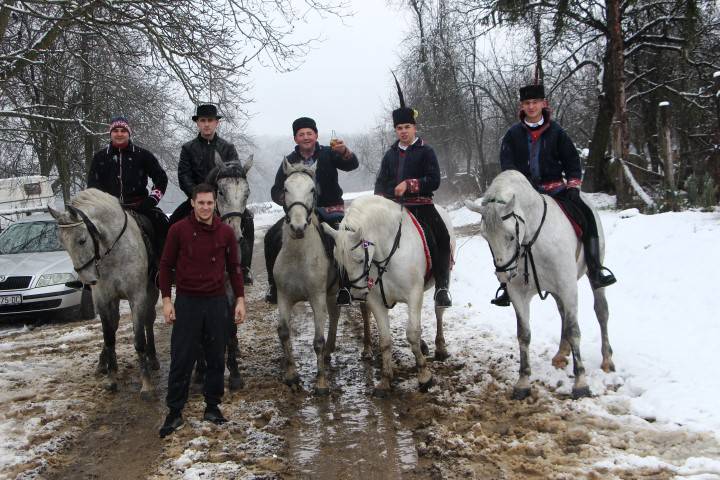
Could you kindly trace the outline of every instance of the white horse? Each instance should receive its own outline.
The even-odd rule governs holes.
[[[382,356],[382,376],[374,391],[375,395],[383,397],[390,391],[393,374],[391,351],[392,340],[389,324],[388,310],[398,302],[406,303],[408,307],[408,320],[406,335],[416,360],[420,390],[425,391],[432,385],[433,379],[421,347],[421,315],[424,291],[434,286],[434,279],[426,283],[425,278],[427,263],[422,239],[408,211],[392,201],[379,196],[371,195],[355,198],[337,231],[324,224],[324,229],[336,239],[335,256],[340,265],[348,272],[354,298],[364,298],[377,322]],[[442,360],[448,357],[445,343],[442,320],[444,309],[435,308],[437,326],[435,359]],[[447,227],[451,242],[451,252],[455,251],[455,238],[451,222],[446,211],[440,207],[436,207]]]
[[[313,311],[315,331],[313,345],[317,358],[317,377],[315,394],[326,395],[329,391],[326,375],[326,365],[335,346],[339,309],[335,301],[338,285],[338,273],[333,263],[327,256],[321,236],[320,225],[315,211],[317,195],[315,183],[315,165],[308,167],[301,164],[292,164],[284,158],[283,169],[286,175],[284,190],[285,221],[282,232],[282,246],[274,266],[273,272],[277,287],[279,316],[278,335],[285,353],[286,369],[284,376],[285,383],[295,389],[300,383],[292,351],[290,328],[292,308],[299,301],[309,301]],[[330,322],[327,343],[324,334],[325,322],[329,315]]]
[[[567,355],[572,352],[575,381],[572,392],[574,398],[590,396],[580,352],[580,334],[577,318],[577,280],[587,272],[582,243],[577,237],[568,219],[554,200],[537,192],[520,172],[510,170],[501,173],[494,179],[483,198],[481,207],[466,201],[466,206],[482,215],[480,232],[490,246],[498,279],[506,284],[517,318],[517,334],[520,350],[520,375],[513,392],[513,399],[525,399],[530,393],[529,343],[530,339],[529,314],[530,299],[539,293],[542,298],[549,293],[556,301],[562,320],[560,348],[551,363],[558,368],[564,368],[568,364]],[[601,328],[602,342],[602,369],[607,372],[615,370],[607,332],[608,306],[603,287],[594,290],[594,308]],[[604,237],[600,220],[593,208],[599,235],[601,258],[604,254]]]
[[[153,282],[149,281],[147,252],[139,227],[134,218],[122,209],[116,197],[92,188],[80,192],[67,206],[67,212],[48,209],[58,223],[60,241],[68,252],[82,283],[92,286],[92,294],[95,306],[101,317],[104,344],[97,367],[97,374],[107,373],[106,388],[111,391],[117,390],[117,361],[115,349],[116,334],[119,323],[119,300],[128,299],[131,309],[135,348],[140,366],[141,396],[146,399],[151,399],[154,389],[150,380],[149,368],[158,369],[159,365],[155,350],[153,326],[155,318],[155,306],[159,293]]]

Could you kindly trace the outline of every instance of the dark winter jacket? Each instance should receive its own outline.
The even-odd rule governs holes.
[[[538,139],[539,144],[539,171],[540,175],[536,177],[531,173],[530,156],[532,141],[530,129],[522,120],[511,127],[503,137],[500,155],[500,164],[503,171],[511,169],[517,170],[524,174],[537,189],[543,192],[552,193],[565,188],[565,180],[568,186],[580,187],[582,174],[581,166],[577,150],[568,134],[556,122],[549,120],[549,114],[545,113],[546,126]]]
[[[441,178],[438,161],[434,150],[419,137],[415,142],[405,150],[401,149],[397,140],[385,154],[382,160],[375,185],[375,193],[395,200],[394,188],[404,180],[407,184],[407,189],[401,203],[414,204],[432,203],[433,192],[439,187]]]
[[[196,138],[184,144],[181,149],[180,160],[178,166],[178,173],[179,185],[183,192],[189,197],[191,197],[193,188],[197,185],[204,182],[208,173],[216,166],[215,161],[215,151],[219,153],[221,158],[225,163],[232,162],[240,163],[239,157],[235,146],[221,138],[216,133],[212,140],[208,141],[199,134]]]
[[[118,198],[122,204],[137,206],[148,196],[147,185],[148,177],[152,178],[153,184],[149,196],[159,202],[165,192],[168,180],[165,172],[154,155],[150,152],[130,142],[126,148],[118,149],[110,144],[95,154],[88,174],[87,187],[101,190]]]
[[[177,293],[192,296],[225,296],[225,272],[227,272],[235,297],[244,297],[244,289],[242,271],[238,259],[238,244],[233,230],[216,215],[210,225],[198,221],[193,213],[171,226],[169,231],[160,263],[160,287],[163,297],[171,297],[171,271],[175,268],[175,280]]]
[[[348,159],[344,159],[342,155],[333,151],[330,147],[317,144],[312,158],[317,164],[315,178],[318,192],[317,207],[326,207],[343,205],[343,192],[338,182],[338,169],[344,171],[352,171],[360,165],[357,157],[353,152]],[[280,205],[284,205],[284,184],[286,177],[281,164],[276,174],[275,182],[271,190],[271,196],[274,202]],[[290,163],[298,163],[304,161],[299,152],[299,147],[296,146],[295,150],[286,157]]]

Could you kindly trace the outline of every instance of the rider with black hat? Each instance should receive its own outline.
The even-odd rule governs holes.
[[[197,137],[182,146],[178,168],[179,186],[188,197],[186,201],[180,204],[170,218],[170,225],[188,216],[192,208],[190,202],[193,189],[196,185],[204,183],[209,172],[216,166],[215,159],[216,151],[224,163],[235,163],[242,165],[234,145],[220,137],[216,132],[221,118],[215,105],[211,104],[202,104],[197,107],[196,114],[192,116],[192,120],[196,123],[199,131]],[[246,209],[242,217],[242,225],[243,237],[240,242],[241,262],[245,284],[252,284],[252,276],[250,271],[254,240],[254,220],[251,210]]]
[[[615,276],[601,265],[598,232],[593,212],[583,201],[580,196],[582,170],[578,153],[572,140],[559,124],[551,119],[543,85],[534,84],[519,88],[520,108],[519,121],[508,130],[503,138],[500,155],[500,164],[503,171],[511,169],[520,171],[540,193],[547,194],[556,199],[561,205],[578,223],[583,232],[582,237],[589,279],[593,289],[605,287],[616,282]],[[510,299],[505,287],[502,283],[491,303],[500,306],[510,306]]]
[[[450,238],[446,225],[433,204],[433,193],[440,185],[440,171],[438,161],[434,151],[422,138],[417,137],[416,120],[417,113],[414,109],[406,107],[399,83],[395,79],[401,107],[392,112],[393,123],[398,141],[393,144],[383,157],[375,185],[375,194],[382,195],[403,205],[428,229],[427,239],[432,261],[432,270],[435,281],[435,307],[445,308],[453,305],[449,290],[450,271],[451,263]]]

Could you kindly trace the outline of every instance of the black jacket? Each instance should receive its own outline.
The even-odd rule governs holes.
[[[212,140],[208,141],[199,134],[196,138],[182,145],[178,170],[179,185],[183,192],[189,197],[191,197],[193,188],[197,185],[204,182],[207,175],[215,166],[215,151],[219,153],[221,158],[225,163],[232,162],[240,163],[239,157],[235,146],[221,138],[216,133]]]
[[[539,156],[540,178],[533,179],[530,169],[529,158],[529,149],[530,139],[528,131],[522,122],[518,122],[509,129],[503,138],[500,155],[500,164],[503,171],[510,169],[518,170],[525,175],[536,188],[544,190],[543,185],[549,185],[556,184],[564,179],[573,185],[579,185],[582,175],[582,171],[578,153],[569,135],[555,122],[546,117],[546,121],[551,121],[550,126],[543,132],[538,141],[541,141]]]
[[[419,138],[403,152],[399,147],[399,143],[397,140],[384,155],[376,180],[374,192],[391,199],[395,199],[394,190],[396,186],[404,180],[408,182],[408,188],[403,200],[408,203],[413,203],[422,199],[430,200],[435,190],[439,187],[441,178],[438,161],[434,149]]]
[[[152,153],[130,142],[127,147],[121,150],[110,145],[95,153],[88,175],[87,188],[96,188],[117,197],[122,204],[138,206],[148,195],[147,187],[148,177],[152,178],[153,184],[149,195],[159,202],[165,192],[168,181],[167,176],[157,159]]]
[[[318,193],[317,207],[326,207],[343,204],[343,192],[338,182],[338,170],[351,171],[359,166],[358,158],[353,152],[349,159],[344,159],[341,155],[333,151],[330,147],[317,144],[313,156],[317,164],[315,177]],[[281,164],[277,172],[274,185],[271,189],[271,196],[274,202],[280,205],[284,205],[284,184],[286,177]],[[296,146],[295,150],[286,157],[290,163],[297,163],[303,160],[299,152],[299,147]]]

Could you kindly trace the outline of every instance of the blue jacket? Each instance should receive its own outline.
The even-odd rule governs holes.
[[[441,178],[438,161],[434,149],[419,138],[403,152],[399,147],[397,140],[384,155],[375,183],[375,194],[379,194],[391,199],[395,199],[394,188],[405,179],[408,185],[407,191],[403,199],[403,203],[430,203],[434,192],[439,187]]]

